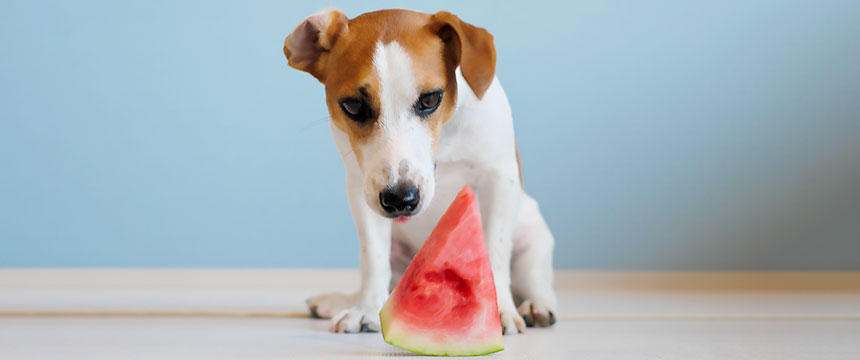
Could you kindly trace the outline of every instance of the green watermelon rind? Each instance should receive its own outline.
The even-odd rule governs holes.
[[[439,356],[480,356],[498,352],[504,349],[503,345],[497,341],[489,341],[485,344],[475,344],[475,346],[460,352],[452,352],[436,351],[427,347],[420,347],[405,345],[410,344],[420,343],[421,339],[415,339],[403,332],[398,336],[391,334],[391,331],[385,331],[391,327],[390,320],[386,319],[391,316],[388,304],[387,303],[379,313],[382,332],[383,337],[386,342],[399,348],[412,352],[424,355]]]

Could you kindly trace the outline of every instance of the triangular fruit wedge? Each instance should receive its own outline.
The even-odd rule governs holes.
[[[456,197],[410,264],[380,313],[382,335],[387,342],[404,349],[427,355],[483,355],[503,350],[502,333],[492,272],[484,240],[480,214],[475,195],[470,186],[466,185]]]

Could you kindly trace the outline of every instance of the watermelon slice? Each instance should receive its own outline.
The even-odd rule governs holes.
[[[470,186],[466,185],[457,196],[409,265],[397,286],[380,312],[381,328],[385,341],[401,348],[426,355],[484,355],[502,350],[502,332],[496,298],[496,293],[490,264],[484,241],[480,215],[475,195]]]

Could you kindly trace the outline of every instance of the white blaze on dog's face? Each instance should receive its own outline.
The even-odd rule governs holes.
[[[464,77],[478,97],[482,96],[491,82],[494,74],[495,54],[491,35],[484,30],[464,23],[449,13],[426,14],[403,10],[386,10],[364,14],[351,20],[338,10],[329,10],[307,18],[286,38],[284,50],[291,66],[310,73],[325,84],[327,105],[334,125],[347,135],[362,173],[364,197],[368,205],[380,214],[390,217],[417,215],[432,200],[435,187],[435,158],[442,126],[455,111],[457,92],[455,69],[459,66]]]
[[[438,132],[434,135],[433,124],[443,119],[430,119],[444,98],[444,84],[418,84],[412,58],[398,42],[394,41],[385,44],[377,41],[372,61],[378,85],[379,110],[373,132],[366,140],[356,144],[364,177],[365,198],[371,207],[379,207],[380,212],[389,216],[413,215],[419,213],[432,197],[435,189],[434,174],[435,147],[438,141]]]

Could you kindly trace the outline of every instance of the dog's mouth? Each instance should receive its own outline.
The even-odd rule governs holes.
[[[394,218],[394,220],[393,220],[395,223],[402,224],[407,222],[412,219],[411,218],[410,216],[401,216]]]

